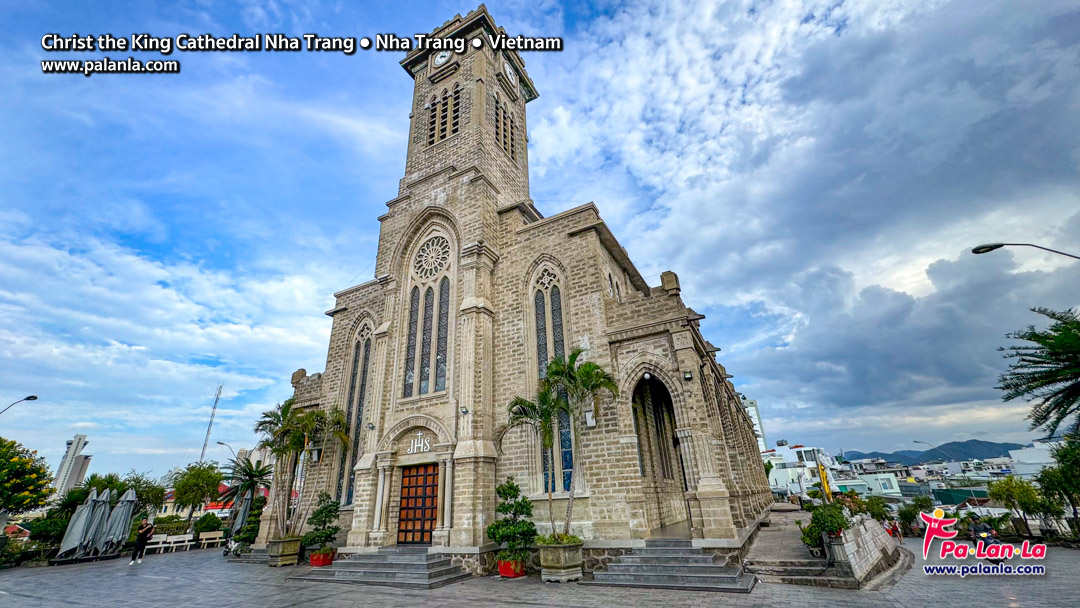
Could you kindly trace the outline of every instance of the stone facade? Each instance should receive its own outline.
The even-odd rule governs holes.
[[[301,501],[327,490],[343,501],[346,552],[393,544],[409,536],[401,518],[413,495],[402,483],[404,467],[433,465],[439,471],[423,497],[432,550],[461,554],[462,562],[478,573],[490,569],[485,527],[494,520],[495,484],[512,474],[535,503],[535,520],[542,533],[550,531],[545,478],[554,486],[555,521],[564,519],[570,469],[576,494],[572,529],[598,557],[640,544],[660,529],[681,529],[701,547],[740,549],[772,502],[751,423],[712,347],[699,330],[701,316],[683,304],[677,275],[665,271],[658,286],[647,285],[592,203],[543,218],[529,198],[525,105],[538,95],[517,52],[492,51],[485,35],[503,32],[482,6],[463,17],[458,14],[432,34],[469,40],[462,55],[412,50],[401,63],[415,83],[405,175],[381,222],[375,279],[337,292],[325,371],[319,374],[294,373],[295,398],[299,407],[342,408],[350,419],[353,444],[345,453],[327,454],[304,474]],[[619,380],[619,395],[601,404],[597,415],[562,421],[555,453],[544,459],[535,439],[522,429],[512,431],[496,446],[495,430],[506,421],[506,405],[516,396],[532,396],[549,359],[577,347]],[[276,505],[269,505],[263,516],[268,522]],[[481,49],[470,43],[485,36]]]

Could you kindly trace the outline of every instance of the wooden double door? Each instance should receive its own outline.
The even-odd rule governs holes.
[[[400,503],[398,523],[397,543],[404,545],[415,544],[426,545],[431,543],[432,530],[436,527],[439,478],[439,466],[433,463],[402,468]]]

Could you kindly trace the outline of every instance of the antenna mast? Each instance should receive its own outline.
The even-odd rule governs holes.
[[[205,458],[205,454],[210,436],[214,419],[222,390],[222,385],[218,385],[216,393],[209,424],[203,444],[199,462],[203,462]]]

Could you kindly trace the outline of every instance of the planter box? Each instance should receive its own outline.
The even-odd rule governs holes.
[[[542,580],[546,582],[568,582],[582,579],[582,543],[576,544],[548,545],[538,545],[542,570]]]
[[[268,565],[272,567],[296,565],[298,563],[298,559],[301,543],[301,538],[288,538],[284,539],[272,539],[268,541]]]
[[[504,561],[500,560],[498,563],[498,571],[500,576],[504,578],[517,578],[525,575],[526,571],[524,563],[517,561]]]
[[[319,554],[313,553],[309,555],[310,565],[314,567],[322,567],[331,565],[334,559],[333,553],[329,553]]]

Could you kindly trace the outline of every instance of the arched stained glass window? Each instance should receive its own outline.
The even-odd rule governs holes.
[[[434,297],[434,290],[429,286],[425,291],[423,324],[422,345],[420,364],[419,394],[423,395],[428,393],[430,373],[430,366],[432,327],[433,319]]]
[[[445,277],[440,281],[439,294],[439,309],[436,352],[435,392],[445,390],[446,386],[447,362],[447,348],[449,317],[450,295],[449,279]]]
[[[411,281],[414,285],[411,291],[405,353],[405,374],[403,398],[408,398],[441,392],[447,389],[449,357],[448,346],[451,317],[452,298],[451,294],[452,248],[450,240],[445,236],[436,234],[423,241],[417,249],[411,264]],[[420,311],[420,289],[424,290],[422,318]]]
[[[363,362],[359,382],[358,397],[355,407],[356,412],[352,422],[351,444],[352,456],[350,460],[346,498],[345,504],[352,504],[354,491],[355,472],[354,468],[360,456],[360,432],[362,427],[371,349],[371,339],[367,338],[364,343],[363,352]]]
[[[533,299],[538,375],[541,379],[546,377],[548,364],[551,357],[565,357],[565,334],[561,290],[557,282],[557,276],[549,269],[545,269],[539,276]],[[569,491],[574,463],[573,429],[570,417],[564,412],[559,415],[557,423],[555,453],[546,449],[541,449],[541,461],[544,489]],[[549,355],[549,343],[552,347]]]
[[[361,342],[356,340],[354,347],[348,393],[348,399],[345,405],[346,425],[348,429],[352,424],[353,404],[357,386],[358,374],[361,356]],[[343,484],[345,476],[345,467],[347,460],[347,449],[343,449],[340,459],[336,494],[339,500],[342,496]]]
[[[535,307],[536,339],[536,344],[540,378],[546,377],[546,373],[548,361],[547,333],[545,297],[543,291],[538,290],[535,295],[534,303]]]
[[[416,332],[419,308],[419,287],[413,287],[410,302],[409,322],[405,366],[405,372],[403,396],[406,398],[412,396],[413,390],[415,363],[416,341]]]

